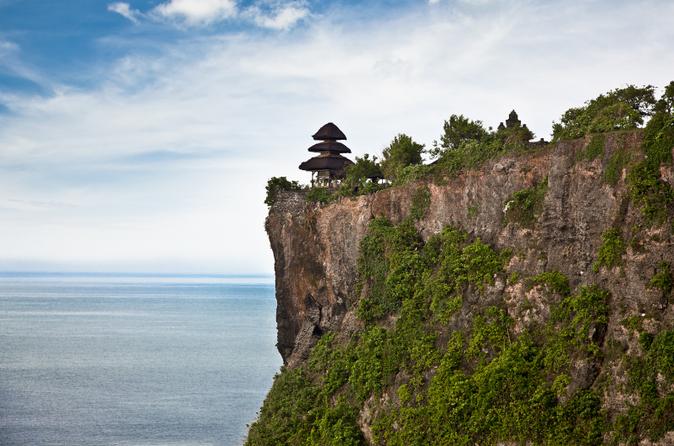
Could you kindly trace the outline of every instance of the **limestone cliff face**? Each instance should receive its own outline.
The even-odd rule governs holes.
[[[399,223],[410,211],[415,190],[425,185],[430,192],[430,205],[424,217],[416,223],[424,239],[450,225],[460,228],[498,248],[510,248],[514,254],[507,271],[531,275],[547,270],[557,270],[568,276],[573,284],[596,283],[611,291],[612,301],[607,334],[630,345],[634,343],[620,323],[628,315],[643,315],[646,324],[672,326],[674,311],[660,291],[647,286],[661,260],[674,263],[672,232],[669,227],[637,228],[642,214],[631,202],[625,183],[625,170],[619,171],[614,185],[604,179],[606,170],[615,151],[627,151],[634,157],[641,157],[641,132],[606,134],[604,154],[591,161],[578,160],[589,143],[589,138],[555,144],[532,154],[501,158],[487,163],[480,169],[432,183],[416,183],[386,189],[371,195],[342,199],[328,205],[308,204],[301,192],[283,192],[270,210],[266,225],[275,259],[278,337],[278,348],[286,364],[292,368],[303,360],[318,337],[327,330],[347,333],[358,328],[359,322],[352,311],[358,299],[356,288],[359,244],[372,218],[382,216]],[[514,192],[547,180],[547,188],[542,211],[530,229],[504,220],[504,209]],[[627,242],[640,230],[639,244],[627,247],[621,268],[593,270],[592,265],[601,242],[601,234],[610,227],[620,228]],[[521,286],[498,283],[496,292],[503,293],[517,324],[526,323],[517,304],[529,292]],[[537,309],[528,309],[526,318],[535,318]],[[663,177],[671,182],[674,174],[664,170]],[[527,295],[529,301],[536,297]]]

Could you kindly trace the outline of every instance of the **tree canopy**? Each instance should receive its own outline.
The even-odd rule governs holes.
[[[488,137],[489,133],[484,127],[481,121],[477,120],[474,121],[462,115],[452,114],[448,120],[444,121],[443,128],[443,133],[440,138],[440,143],[435,145],[435,151],[458,149],[462,143],[470,141],[481,141]]]
[[[578,138],[590,133],[596,133],[617,130],[639,128],[644,122],[644,118],[652,114],[656,103],[653,86],[637,87],[629,84],[627,87],[615,89],[586,102],[584,106],[571,108],[564,113],[559,122],[553,122],[553,141]]]
[[[359,193],[364,193],[374,191],[376,185],[367,179],[377,177],[383,177],[382,170],[376,156],[370,158],[370,154],[365,154],[362,158],[356,157],[354,164],[347,167],[345,177],[342,183],[342,189],[349,193],[356,191]]]
[[[404,134],[398,134],[392,141],[389,146],[383,150],[383,159],[381,163],[381,168],[386,178],[392,180],[396,178],[404,167],[411,165],[420,164],[422,160],[423,145],[416,142],[409,136]]]

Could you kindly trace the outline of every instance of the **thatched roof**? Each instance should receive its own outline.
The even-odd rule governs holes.
[[[352,161],[338,154],[330,154],[330,155],[314,157],[300,164],[299,169],[307,171],[330,170],[336,171],[344,169],[347,165],[353,165]]]
[[[313,152],[323,152],[346,153],[351,153],[351,151],[348,147],[343,144],[339,142],[333,141],[326,141],[315,144],[308,149],[308,151]]]
[[[312,136],[314,140],[325,140],[330,141],[345,140],[347,139],[343,132],[333,123],[329,122],[323,126]]]

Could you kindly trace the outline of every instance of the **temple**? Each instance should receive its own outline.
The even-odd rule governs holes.
[[[505,123],[501,122],[497,129],[497,135],[502,135],[506,141],[512,143],[516,142],[523,143],[527,143],[535,136],[528,128],[526,124],[523,125],[514,109],[509,114],[508,118]]]
[[[522,127],[528,130],[526,124],[522,125],[515,110],[512,110],[509,114],[508,118],[505,122],[505,127],[502,121],[498,126],[498,130],[510,129]]]
[[[308,149],[309,152],[317,152],[320,154],[300,164],[299,169],[312,172],[311,186],[323,187],[336,187],[344,177],[346,167],[353,164],[353,162],[340,154],[352,152],[346,145],[338,141],[346,140],[344,133],[334,124],[330,122],[321,127],[312,137],[317,141],[322,141],[315,144]]]

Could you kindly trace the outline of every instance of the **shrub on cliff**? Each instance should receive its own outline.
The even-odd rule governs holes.
[[[546,179],[531,187],[520,190],[514,193],[509,201],[507,201],[504,210],[505,215],[504,218],[505,222],[515,222],[524,227],[532,227],[538,218],[543,209],[543,205],[548,186]]]
[[[392,141],[383,151],[383,158],[381,164],[381,168],[386,178],[390,180],[395,180],[399,175],[402,169],[407,166],[421,164],[424,145],[415,142],[410,136],[403,134],[398,134]]]
[[[327,204],[335,200],[337,197],[334,190],[326,187],[311,187],[305,196],[308,202],[323,204]]]
[[[282,191],[301,190],[301,187],[297,181],[290,181],[285,177],[273,177],[268,180],[266,187],[266,197],[264,202],[269,206],[272,206],[276,200],[279,192]]]
[[[369,154],[365,154],[362,158],[356,157],[354,164],[347,167],[344,180],[342,181],[340,189],[340,194],[345,196],[371,193],[382,188],[382,185],[372,182],[369,178],[378,177],[383,177],[381,166],[375,155],[371,159]]]
[[[602,235],[602,243],[598,251],[597,259],[593,265],[594,272],[597,272],[602,266],[610,268],[620,265],[624,253],[626,248],[625,243],[622,238],[620,232],[617,228],[608,228]]]
[[[535,136],[526,126],[519,123],[502,126],[496,131],[484,128],[481,121],[473,121],[461,115],[453,115],[443,124],[443,134],[440,138],[440,144],[436,141],[433,148],[429,152],[431,156],[438,156],[437,160],[432,164],[434,173],[441,174],[454,174],[466,169],[477,168],[487,161],[503,154],[530,150],[538,146],[528,144],[528,141]]]
[[[559,122],[553,122],[553,141],[578,138],[590,133],[598,133],[616,130],[632,129],[637,128],[644,123],[644,118],[651,115],[656,103],[653,86],[638,87],[630,85],[626,87],[615,89],[586,102],[584,106],[571,108],[564,113]]]
[[[609,292],[592,285],[571,290],[568,279],[559,273],[547,272],[531,278],[532,283],[545,284],[541,292],[558,293],[546,319],[517,331],[503,299],[494,297],[492,285],[503,281],[509,256],[459,230],[448,228],[424,242],[409,218],[397,226],[384,219],[374,219],[362,243],[358,265],[362,296],[358,310],[363,326],[346,337],[328,333],[318,341],[307,361],[294,370],[286,369],[276,378],[258,419],[251,427],[247,446],[291,444],[308,446],[366,444],[358,425],[363,422],[371,427],[372,444],[387,445],[527,443],[553,445],[600,445],[614,427],[602,408],[601,387],[579,385],[578,364],[594,369],[603,359],[604,337],[608,320]],[[652,342],[650,362],[656,372],[671,370],[672,339],[661,337]],[[639,408],[637,420],[655,421],[662,418],[651,410],[666,409],[669,399],[655,395],[644,409]],[[653,429],[654,440],[671,425],[668,416]]]
[[[628,175],[628,184],[632,198],[641,208],[646,220],[651,223],[662,222],[673,212],[674,198],[674,188],[666,181],[661,178],[660,168],[662,164],[672,165],[672,149],[674,145],[674,80],[665,89],[664,93],[654,108],[655,112],[645,128],[643,146],[645,158],[635,166]]]

